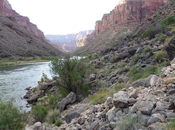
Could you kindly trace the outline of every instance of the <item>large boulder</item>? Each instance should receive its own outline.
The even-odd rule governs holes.
[[[153,75],[150,75],[149,77],[142,79],[137,80],[133,82],[131,86],[134,87],[140,87],[138,86],[149,87],[150,85],[150,81]]]
[[[59,102],[58,101],[57,107],[61,109],[62,110],[64,110],[66,106],[75,102],[76,100],[76,94],[73,92],[70,93],[63,99]]]
[[[73,120],[72,119],[80,117],[80,112],[78,110],[70,109],[69,110],[67,113],[64,118],[67,123],[69,123]]]
[[[123,91],[119,91],[119,92],[114,94],[113,99],[113,106],[116,108],[124,108],[128,106],[128,104],[129,94],[127,92]]]
[[[53,87],[54,86],[56,82],[54,80],[53,82],[47,83],[39,83],[39,90],[45,90]]]

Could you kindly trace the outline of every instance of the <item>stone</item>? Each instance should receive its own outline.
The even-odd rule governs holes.
[[[96,74],[91,74],[89,78],[91,82],[92,81],[96,79]]]
[[[141,124],[145,126],[148,126],[148,121],[150,118],[150,116],[146,115],[145,115],[139,111],[137,113],[138,119]]]
[[[74,103],[76,100],[76,94],[73,92],[70,93],[63,99],[59,102],[58,101],[57,107],[61,109],[62,110],[64,110],[67,104],[68,105]]]
[[[117,108],[123,108],[127,107],[128,103],[129,95],[127,92],[123,91],[119,91],[119,92],[114,94],[113,99],[113,106]]]
[[[151,77],[150,83],[151,87],[157,86],[156,85],[156,83],[159,78],[158,76],[154,75]]]
[[[150,81],[152,77],[152,75],[150,75],[150,76],[144,79],[140,79],[135,81],[130,85],[133,87],[138,87],[142,86],[145,87],[149,87],[150,85]]]
[[[165,79],[164,80],[164,84],[166,84],[167,85],[171,83],[175,83],[175,77],[169,77]]]
[[[175,94],[175,89],[170,89],[167,93],[167,95]]]
[[[148,128],[148,130],[164,130],[163,125],[162,123],[156,122],[158,123],[151,124]]]
[[[108,97],[104,104],[106,105],[104,106],[107,106],[111,104],[112,104],[112,99],[113,101],[112,97]]]
[[[130,106],[134,105],[137,101],[137,99],[133,98],[129,98],[128,101],[128,105]]]
[[[173,60],[175,56],[175,35],[165,47],[165,49],[171,61],[172,60]]]
[[[69,109],[64,118],[67,123],[70,123],[72,119],[80,117],[80,113],[76,110],[72,109]]]
[[[163,118],[158,112],[157,114],[153,114],[148,121],[148,125],[149,125],[153,124],[157,122],[161,122],[162,124]]]
[[[133,90],[130,94],[129,92],[130,98],[137,98],[138,96],[138,90],[137,89],[133,89]]]
[[[39,83],[39,88],[38,86],[39,90],[44,90],[52,88],[55,84],[55,81],[54,81],[50,83]]]
[[[153,101],[146,100],[144,101],[140,100],[142,101],[137,101],[136,106],[137,104],[137,110],[142,111],[140,112],[146,115],[150,115],[155,106],[155,103],[151,102]]]

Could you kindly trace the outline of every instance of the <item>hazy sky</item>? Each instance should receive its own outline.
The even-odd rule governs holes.
[[[88,30],[94,30],[95,26],[95,22],[102,19],[103,14],[108,13],[113,10],[118,3],[119,0],[8,0],[14,10],[15,10],[20,14],[24,16],[28,16],[30,19],[30,21],[38,26],[38,28],[44,32],[44,34],[63,34],[78,33],[79,31]]]

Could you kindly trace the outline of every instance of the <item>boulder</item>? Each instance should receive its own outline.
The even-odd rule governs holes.
[[[175,35],[165,47],[165,49],[170,59],[170,60],[174,60],[173,59],[175,56]]]
[[[130,94],[129,92],[130,98],[137,98],[138,96],[138,90],[137,89],[133,89],[133,90]]]
[[[159,122],[163,122],[163,116],[162,118],[161,114],[157,113],[158,114],[153,114],[148,121],[148,125],[155,124],[153,123]]]
[[[70,93],[63,99],[59,102],[58,101],[57,107],[61,109],[62,110],[64,110],[66,106],[75,102],[76,100],[76,94],[73,92]]]
[[[164,84],[168,84],[167,85],[171,83],[174,83],[175,79],[175,77],[169,77],[165,79],[164,80]]]
[[[72,109],[69,109],[67,113],[64,118],[67,123],[70,123],[72,119],[80,117],[80,112],[76,110]]]
[[[54,86],[56,82],[54,81],[50,83],[39,83],[39,90],[44,90],[52,88]]]
[[[92,81],[96,79],[96,74],[91,74],[89,78],[91,82]]]
[[[150,85],[150,81],[152,77],[152,75],[149,76],[149,77],[142,79],[137,80],[133,82],[131,86],[134,87],[140,87],[138,86],[149,87]]]
[[[114,94],[113,99],[113,106],[117,108],[124,108],[128,106],[128,104],[129,94],[127,92],[123,91],[119,91],[119,92]]]
[[[150,83],[151,87],[157,86],[156,85],[157,80],[158,82],[159,77],[155,75],[153,75],[150,80]]]

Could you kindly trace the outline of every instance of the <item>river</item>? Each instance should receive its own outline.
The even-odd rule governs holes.
[[[47,73],[48,78],[51,79],[50,69],[49,66],[49,62],[40,62],[36,63],[31,63],[16,65],[6,66],[0,67],[0,96],[3,102],[4,101],[9,101],[12,97],[14,100],[13,104],[17,107],[22,109],[23,110],[29,110],[32,108],[27,108],[26,106],[27,102],[23,97],[26,93],[27,92],[25,89],[31,86],[31,87],[35,87],[37,86],[37,82],[41,80],[42,75],[43,71],[46,75]]]

